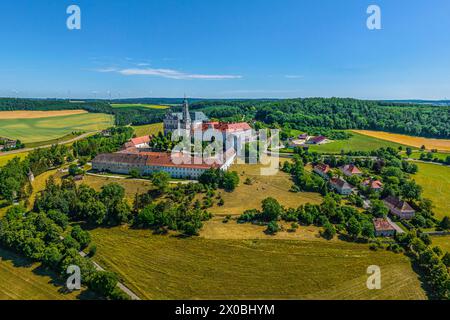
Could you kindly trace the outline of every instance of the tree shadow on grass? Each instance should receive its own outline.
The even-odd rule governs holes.
[[[47,277],[51,280],[47,282],[57,288],[59,293],[63,295],[67,295],[71,293],[67,288],[64,281],[53,271],[47,268],[42,265],[32,261],[33,260],[20,256],[19,254],[0,248],[0,261],[8,262],[12,263],[13,267],[18,268],[27,268],[32,273],[38,276]],[[77,299],[84,300],[93,300],[98,298],[94,293],[88,290],[80,291],[80,293],[77,297]],[[37,267],[33,268],[36,263]]]
[[[428,284],[426,277],[422,269],[421,269],[417,260],[409,254],[404,254],[410,259],[411,267],[413,270],[418,276],[418,280],[420,281],[421,287],[425,292],[426,295],[429,300],[435,300],[437,299],[434,293],[434,291],[432,287]]]

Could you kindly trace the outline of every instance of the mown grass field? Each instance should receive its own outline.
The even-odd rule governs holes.
[[[432,245],[441,247],[441,249],[445,252],[450,252],[450,236],[436,236],[432,237]]]
[[[435,164],[417,163],[420,171],[412,177],[417,183],[423,187],[423,193],[425,197],[431,199],[435,206],[436,217],[441,218],[445,216],[450,216],[450,167],[443,166]]]
[[[239,174],[240,180],[240,184],[233,193],[221,192],[226,205],[220,207],[216,205],[209,210],[214,214],[223,215],[241,215],[245,210],[252,209],[260,209],[262,200],[268,197],[272,197],[276,199],[283,205],[287,207],[297,208],[301,205],[307,203],[317,204],[321,203],[322,199],[320,195],[316,193],[309,193],[305,192],[297,193],[288,192],[293,184],[290,176],[280,170],[275,176],[269,176],[261,175],[261,169],[264,167],[260,164],[256,165],[245,164],[241,165],[236,164],[231,167],[230,171],[235,171]],[[252,182],[251,186],[244,183],[248,177]]]
[[[413,271],[407,257],[386,251],[373,252],[365,245],[335,241],[239,240],[213,240],[201,238],[184,239],[175,237],[153,235],[147,230],[131,230],[125,227],[92,230],[92,236],[98,248],[95,260],[108,269],[116,272],[129,287],[144,299],[394,299],[425,299],[426,295],[422,289],[418,277]],[[367,275],[366,268],[374,263],[382,268],[382,290],[368,290],[366,286]]]
[[[169,107],[164,105],[146,104],[112,104],[110,105],[114,108],[138,108],[155,109],[168,109]]]
[[[70,300],[90,297],[84,292],[63,293],[62,282],[55,280],[56,276],[37,263],[33,263],[26,259],[18,255],[6,250],[0,248],[0,300]]]
[[[384,140],[402,144],[419,148],[424,145],[428,151],[429,150],[436,149],[440,151],[450,151],[450,140],[442,139],[435,139],[411,136],[391,133],[376,131],[359,130],[355,130],[355,132],[371,137]]]
[[[433,153],[433,159],[436,158],[440,160],[446,160],[447,157],[450,156],[450,153]],[[421,154],[424,153],[426,156],[428,153],[429,152],[414,151],[409,157],[409,158],[414,159],[420,159]],[[404,157],[408,157],[405,153],[404,156]]]
[[[406,145],[393,142],[387,141],[353,132],[352,133],[352,137],[347,140],[342,140],[336,141],[321,145],[316,145],[310,146],[310,151],[315,151],[321,153],[339,154],[342,150],[347,151],[371,151],[376,150],[383,147],[384,148],[391,147],[396,149],[401,146],[405,148]]]
[[[20,139],[23,143],[33,143],[52,140],[65,136],[73,132],[78,131],[88,132],[101,130],[110,127],[114,124],[113,116],[104,114],[92,113],[84,113],[80,114],[42,118],[0,119],[0,136],[16,139]]]
[[[150,181],[137,180],[125,179],[119,179],[108,177],[102,177],[96,176],[86,175],[82,181],[78,182],[78,184],[85,184],[89,186],[98,191],[100,191],[102,186],[112,183],[117,183],[124,187],[126,197],[131,205],[136,193],[141,194],[145,193],[149,190],[154,188]]]
[[[159,133],[159,132],[163,132],[163,124],[161,123],[155,123],[157,124],[152,124],[140,126],[133,126],[136,136],[155,135]]]

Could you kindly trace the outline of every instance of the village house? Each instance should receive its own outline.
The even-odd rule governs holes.
[[[361,186],[370,188],[372,190],[376,192],[380,192],[383,188],[383,183],[380,181],[379,180],[367,179],[368,180],[364,180],[361,184]]]
[[[319,175],[323,178],[327,180],[329,179],[328,173],[332,170],[331,169],[329,165],[321,164],[319,164],[314,167],[313,171]]]
[[[319,145],[324,144],[328,142],[327,138],[323,136],[317,136],[309,139],[306,143],[306,144],[315,145]]]
[[[353,187],[343,179],[341,178],[334,178],[330,180],[330,185],[333,190],[342,195],[348,195],[352,194],[353,190]]]
[[[12,140],[8,138],[6,138],[0,137],[0,152],[1,150],[10,149],[15,149],[17,146],[17,140]]]
[[[340,169],[343,173],[345,176],[350,177],[355,175],[360,176],[362,175],[362,173],[359,168],[352,164],[347,164],[349,165],[345,165],[341,167],[340,168]]]
[[[401,200],[396,197],[390,196],[385,199],[384,200],[385,205],[387,206],[392,214],[399,217],[400,218],[404,219],[409,220],[413,218],[415,214],[415,210],[405,201]]]
[[[396,232],[396,230],[388,220],[383,218],[378,218],[373,220],[373,221],[375,232],[376,237],[391,237],[395,236]]]

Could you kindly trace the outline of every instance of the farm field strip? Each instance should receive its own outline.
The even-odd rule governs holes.
[[[45,118],[25,119],[10,119],[0,120],[0,136],[16,139],[20,139],[23,143],[34,143],[56,139],[63,137],[75,131],[89,132],[103,130],[113,125],[113,116],[104,114],[92,113],[84,113],[73,115]]]
[[[428,150],[435,149],[442,151],[450,152],[450,140],[442,139],[437,139],[418,137],[399,134],[390,133],[377,131],[359,130],[352,130],[354,132],[375,138],[402,144],[414,147],[419,148],[424,145]]]
[[[82,114],[89,113],[84,110],[59,110],[57,111],[0,111],[0,120],[17,119],[35,119],[46,118],[66,116]]]

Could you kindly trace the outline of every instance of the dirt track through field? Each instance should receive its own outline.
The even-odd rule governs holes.
[[[84,114],[88,112],[84,110],[69,110],[47,111],[28,111],[0,111],[0,120],[19,119],[33,119],[44,118],[64,116]]]

